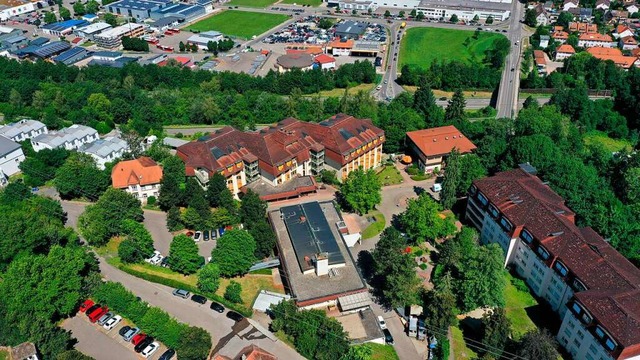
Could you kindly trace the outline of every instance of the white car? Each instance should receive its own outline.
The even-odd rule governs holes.
[[[151,264],[156,265],[160,264],[163,258],[164,258],[159,251],[155,250],[152,256],[152,257],[149,258],[145,260],[147,262]]]
[[[122,317],[118,315],[115,315],[104,323],[103,327],[108,330],[110,330],[114,328],[122,319]]]
[[[387,329],[387,326],[385,321],[383,317],[382,316],[378,316],[378,323],[381,329],[383,330]]]
[[[202,238],[202,232],[200,231],[196,231],[193,238],[195,242],[199,242]]]
[[[143,356],[146,358],[150,357],[154,352],[156,352],[159,347],[159,345],[157,342],[153,342],[153,343],[149,345],[141,352],[142,356]]]

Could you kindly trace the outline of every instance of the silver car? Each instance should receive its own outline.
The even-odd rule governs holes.
[[[130,342],[133,337],[139,333],[140,333],[140,329],[136,327],[137,328],[132,328],[126,332],[123,336],[123,338],[126,342]]]
[[[103,325],[110,319],[115,315],[115,314],[111,312],[108,312],[101,317],[100,317],[98,321],[97,320],[98,325],[102,326]]]
[[[183,289],[173,289],[175,290],[171,293],[175,296],[177,296],[185,299],[188,298],[189,298],[190,294],[189,292]]]

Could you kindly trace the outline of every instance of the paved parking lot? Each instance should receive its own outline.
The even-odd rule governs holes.
[[[72,336],[78,340],[76,347],[78,350],[98,360],[109,360],[113,359],[124,360],[136,360],[142,357],[135,353],[133,343],[124,341],[118,332],[126,324],[124,319],[116,327],[109,331],[98,325],[90,322],[84,314],[80,313],[78,315],[63,322],[62,327],[72,332]],[[160,347],[149,359],[157,359],[167,348],[162,343]]]

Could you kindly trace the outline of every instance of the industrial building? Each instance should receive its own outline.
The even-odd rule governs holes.
[[[207,46],[209,42],[218,42],[223,40],[225,36],[221,33],[216,31],[208,31],[192,35],[187,39],[187,43],[197,45],[199,49],[203,50],[207,50],[208,48]]]
[[[357,22],[348,20],[338,24],[335,29],[335,36],[344,39],[359,39],[362,34],[366,31],[367,24],[363,22]]]
[[[173,3],[169,0],[121,0],[107,5],[107,8],[110,13],[118,15],[126,16],[140,20],[144,20],[150,17],[152,12],[163,8]]]
[[[16,53],[17,56],[22,59],[26,58],[41,59],[47,59],[54,56],[59,54],[71,48],[71,46],[68,42],[60,41],[54,41],[38,46],[32,44],[26,47],[19,49]]]
[[[205,7],[198,5],[193,5],[181,3],[174,3],[176,4],[171,4],[157,10],[151,12],[150,17],[155,20],[159,20],[166,17],[176,17],[184,21],[190,21],[194,19],[202,16],[206,14]]]
[[[448,0],[444,1],[438,0],[328,0],[328,6],[340,7],[342,9],[366,10],[370,9],[374,10],[380,7],[387,8],[395,8],[403,10],[411,9],[415,9],[422,12],[426,18],[434,19],[438,20],[442,19],[449,20],[453,14],[457,15],[460,20],[470,21],[476,16],[484,20],[490,16],[497,21],[502,21],[507,19],[510,15],[511,5],[513,0]]]
[[[10,17],[17,16],[34,11],[36,10],[37,6],[36,7],[37,1],[21,0],[13,0],[9,1],[3,1],[0,5],[0,21],[7,21]]]
[[[86,48],[78,46],[79,47],[74,47],[51,59],[55,62],[60,63],[67,65],[72,65],[92,55]]]
[[[90,25],[90,23],[84,20],[71,19],[70,20],[48,24],[41,27],[43,33],[54,36],[64,36],[72,33],[75,29]]]
[[[341,236],[344,225],[342,217],[332,202],[310,202],[296,205],[286,206],[268,213],[268,217],[276,235],[278,253],[284,273],[283,279],[286,283],[298,307],[305,308],[317,308],[337,305],[343,313],[366,308],[372,303],[368,290]]]
[[[122,42],[121,39],[126,36],[129,37],[141,37],[144,33],[144,25],[135,23],[129,23],[108,30],[94,36],[94,40],[97,45],[104,48],[115,48],[120,47]]]
[[[81,28],[76,29],[74,32],[77,36],[88,39],[94,41],[94,36],[106,31],[112,28],[112,26],[104,22],[97,22]]]

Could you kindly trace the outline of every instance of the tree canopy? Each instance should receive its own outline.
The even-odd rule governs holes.
[[[80,217],[78,221],[78,226],[81,234],[89,243],[95,246],[101,246],[107,243],[111,237],[122,232],[123,221],[127,219],[134,220],[139,222],[143,220],[143,213],[140,202],[132,195],[118,189],[112,188],[108,188],[95,204],[87,207],[85,211]]]
[[[370,169],[366,171],[359,169],[350,172],[340,189],[340,193],[345,202],[351,209],[360,214],[364,214],[371,210],[381,202],[381,183],[374,170]]]
[[[212,261],[219,266],[221,275],[225,277],[231,277],[246,274],[251,266],[254,264],[256,259],[254,255],[256,247],[255,239],[246,231],[242,230],[228,230],[218,240],[216,248],[212,250]]]
[[[174,237],[170,245],[169,256],[169,267],[173,270],[183,274],[191,274],[196,272],[204,263],[204,258],[198,254],[198,248],[193,239],[183,234],[181,234]]]
[[[456,229],[452,217],[441,215],[441,207],[431,197],[427,192],[423,192],[417,199],[409,199],[408,202],[407,210],[399,216],[399,222],[402,228],[410,239],[417,243],[424,241],[432,241],[453,234]]]

